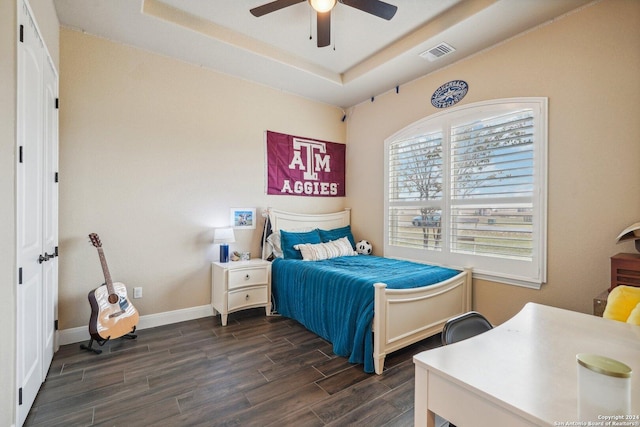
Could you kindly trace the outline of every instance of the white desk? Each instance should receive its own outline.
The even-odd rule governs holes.
[[[559,426],[578,421],[577,353],[595,353],[618,360],[633,368],[631,388],[631,414],[640,415],[640,327],[580,313],[529,303],[514,317],[500,326],[475,337],[450,345],[426,351],[414,356],[415,370],[415,425],[433,427],[436,413],[460,427],[531,426]],[[640,420],[632,420],[633,425],[640,425]]]

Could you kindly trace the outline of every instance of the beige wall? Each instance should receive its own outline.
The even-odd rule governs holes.
[[[217,249],[212,246],[213,228],[228,225],[230,207],[255,207],[258,213],[267,206],[294,211],[334,211],[344,207],[344,198],[310,198],[264,195],[264,131],[269,130],[344,143],[346,138],[346,126],[341,120],[342,110],[232,77],[63,28],[61,32],[60,183],[60,251],[59,320],[61,329],[86,326],[90,312],[86,294],[104,281],[96,250],[88,243],[87,234],[95,231],[101,238],[113,280],[125,283],[131,293],[134,286],[143,286],[143,298],[131,300],[142,316],[205,305],[210,303],[210,262],[218,259]],[[248,250],[260,257],[261,226],[254,230],[237,230],[232,250]]]
[[[431,93],[442,84],[453,79],[465,79],[471,88],[462,103],[521,96],[543,96],[549,99],[548,281],[540,291],[474,280],[474,307],[487,314],[493,322],[500,323],[515,314],[528,300],[584,312],[592,312],[592,298],[608,287],[609,278],[609,257],[619,252],[635,252],[631,243],[615,245],[615,238],[623,228],[640,220],[640,94],[640,2],[633,0],[607,0],[583,9],[447,68],[400,87],[400,93],[391,92],[354,107],[348,117],[348,161],[347,180],[350,191],[346,203],[354,208],[352,218],[356,231],[366,231],[375,248],[383,248],[383,140],[410,123],[437,111],[430,104]]]

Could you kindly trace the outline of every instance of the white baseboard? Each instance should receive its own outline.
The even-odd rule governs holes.
[[[173,311],[140,316],[137,330],[145,329],[160,326],[211,316],[213,315],[213,310],[211,305],[203,305],[205,306],[194,307]],[[58,331],[58,345],[63,345],[87,341],[91,338],[88,331],[88,327],[84,326],[62,330]]]

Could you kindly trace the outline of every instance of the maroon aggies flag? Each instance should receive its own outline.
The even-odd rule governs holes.
[[[278,195],[291,195],[325,197],[340,197],[345,196],[345,160],[346,146],[342,144],[288,135],[270,131],[266,131],[267,179],[267,194]]]

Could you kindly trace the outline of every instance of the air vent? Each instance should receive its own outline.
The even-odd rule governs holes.
[[[454,52],[456,49],[450,45],[446,43],[442,42],[436,46],[421,53],[420,56],[429,60],[430,61],[434,61],[443,57],[444,56]]]

